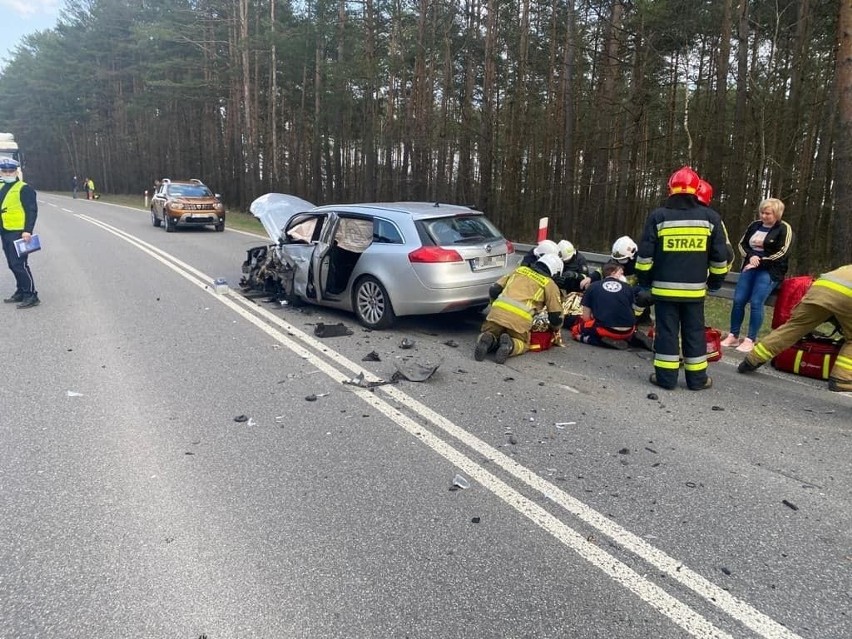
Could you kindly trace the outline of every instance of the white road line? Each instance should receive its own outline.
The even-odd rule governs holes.
[[[635,535],[395,387],[382,385],[378,390],[389,395],[401,405],[423,417],[521,481],[538,491],[573,515],[699,595],[708,602],[766,639],[800,639],[798,635]],[[594,546],[575,531],[548,513],[439,438],[435,436],[369,391],[351,387],[357,395],[460,468],[591,563],[696,637],[724,637],[728,636],[690,608],[635,572],[614,557]],[[201,288],[338,382],[348,379],[341,372],[272,327],[270,323],[280,326],[291,337],[298,339],[353,372],[364,372],[365,379],[376,380],[374,375],[265,309],[241,297],[232,298],[215,294],[209,284],[212,278],[156,247],[127,233],[88,216],[78,215],[81,219],[96,225],[136,246]]]

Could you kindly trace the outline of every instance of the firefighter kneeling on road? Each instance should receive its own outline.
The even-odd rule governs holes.
[[[501,365],[511,356],[521,355],[529,349],[531,329],[534,315],[547,309],[550,329],[556,333],[562,328],[563,316],[559,290],[552,277],[562,272],[562,261],[558,255],[550,254],[541,257],[530,266],[521,266],[492,285],[489,292],[492,302],[491,308],[481,328],[481,332],[476,343],[474,355],[476,361],[482,361],[487,353],[496,350],[495,361]]]
[[[829,390],[839,392],[852,391],[852,264],[848,264],[823,275],[816,280],[793,311],[789,320],[774,330],[756,344],[753,349],[739,365],[738,372],[743,373],[752,372],[795,343],[818,326],[833,317],[836,319],[846,340],[839,353],[834,365],[829,374]]]

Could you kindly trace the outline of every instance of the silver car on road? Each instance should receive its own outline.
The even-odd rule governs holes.
[[[316,206],[294,196],[269,192],[255,200],[250,207],[252,214],[260,220],[274,244],[249,249],[243,267],[242,289],[267,292],[289,302],[307,302],[353,312],[364,326],[378,330],[391,326],[397,316],[440,313],[487,306],[489,286],[512,269],[515,262],[513,246],[482,213],[469,207],[427,202],[364,203]]]

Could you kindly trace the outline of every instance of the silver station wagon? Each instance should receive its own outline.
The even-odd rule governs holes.
[[[242,289],[261,291],[291,303],[306,302],[353,312],[364,326],[374,329],[388,328],[398,316],[441,313],[487,306],[489,286],[514,267],[514,247],[482,213],[468,207],[427,202],[365,203],[315,206],[292,195],[269,193],[254,200],[250,212],[260,220],[274,245],[249,248],[243,267]]]

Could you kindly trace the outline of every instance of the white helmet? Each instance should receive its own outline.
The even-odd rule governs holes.
[[[539,258],[537,262],[544,264],[548,269],[551,275],[552,276],[561,275],[563,267],[563,263],[559,256],[555,254],[546,254]]]
[[[576,253],[576,250],[574,246],[570,241],[564,239],[559,241],[557,245],[558,249],[558,253],[561,259],[565,262],[569,261],[573,258]]]
[[[559,250],[557,244],[551,240],[545,239],[538,243],[533,249],[533,254],[538,257],[551,254],[554,255],[558,254]]]
[[[622,264],[625,264],[634,257],[638,249],[636,243],[628,236],[622,236],[615,241],[612,247],[611,258]]]

